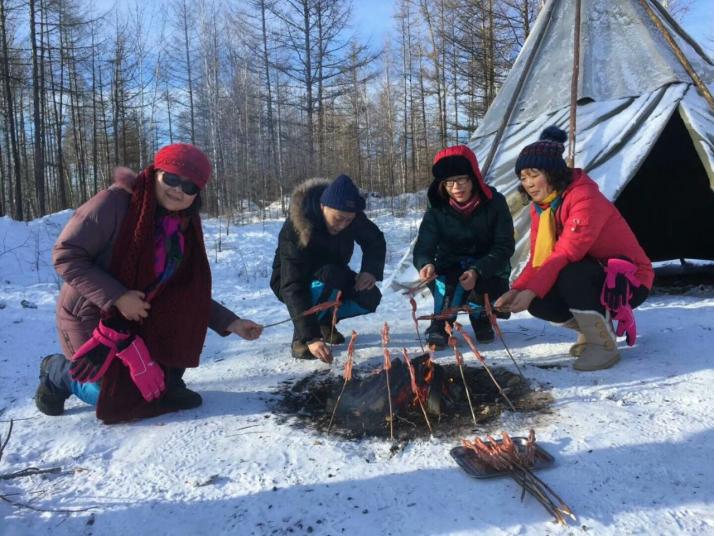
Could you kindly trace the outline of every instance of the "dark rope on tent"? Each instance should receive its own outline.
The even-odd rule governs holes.
[[[486,178],[503,135],[513,113],[516,104],[527,79],[544,37],[550,24],[557,0],[552,0],[549,5],[549,10],[546,16],[546,22],[542,31],[537,35],[531,55],[527,58],[523,73],[519,80],[497,132],[488,154],[481,168],[483,177]]]
[[[581,0],[576,0],[575,11],[574,41],[573,58],[573,66],[572,71],[570,103],[569,120],[569,132],[568,153],[567,162],[569,167],[574,168],[574,158],[576,138],[576,122],[578,89],[578,83],[580,63],[580,38],[581,16]]]
[[[675,55],[684,68],[711,108],[714,112],[714,98],[709,90],[692,66],[668,30],[654,12],[646,0],[640,0],[641,4],[655,25],[672,49]]]

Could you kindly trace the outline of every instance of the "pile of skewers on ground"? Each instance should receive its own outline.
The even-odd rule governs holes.
[[[527,492],[537,499],[559,524],[567,524],[566,516],[573,520],[577,519],[571,509],[556,492],[541,479],[533,473],[536,452],[535,432],[531,429],[524,448],[520,449],[506,432],[502,432],[502,440],[498,441],[489,435],[486,442],[477,437],[473,440],[462,439],[463,446],[471,452],[479,462],[494,471],[507,474],[522,487],[521,501]]]

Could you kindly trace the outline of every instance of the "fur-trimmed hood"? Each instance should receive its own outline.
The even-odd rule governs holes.
[[[316,225],[324,224],[319,201],[322,193],[330,183],[329,179],[319,178],[313,178],[305,181],[298,185],[292,193],[289,211],[289,218],[298,236],[300,247],[305,248],[308,244]]]

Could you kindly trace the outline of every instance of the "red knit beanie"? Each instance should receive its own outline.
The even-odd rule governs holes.
[[[176,143],[164,147],[156,153],[153,166],[157,169],[162,170],[185,177],[202,189],[208,181],[211,173],[211,165],[206,155],[200,149],[190,144]]]

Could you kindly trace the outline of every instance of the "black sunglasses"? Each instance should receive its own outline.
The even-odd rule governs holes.
[[[198,186],[192,182],[183,180],[177,175],[163,171],[162,182],[170,187],[175,187],[180,186],[183,192],[188,195],[196,195],[200,190]]]

